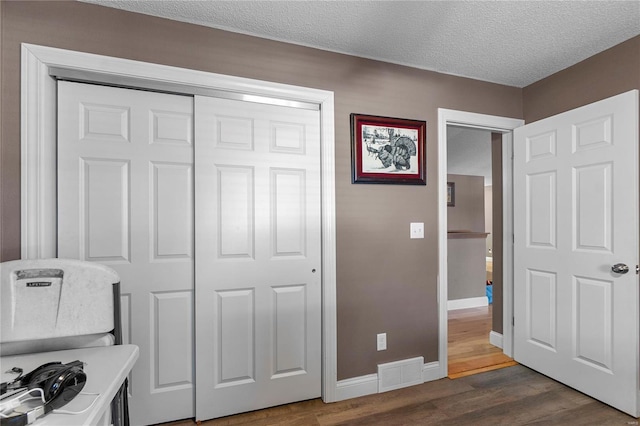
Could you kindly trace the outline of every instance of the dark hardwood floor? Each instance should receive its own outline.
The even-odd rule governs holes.
[[[299,425],[506,425],[638,425],[638,420],[520,365],[509,367],[452,380],[447,378],[393,391],[327,404],[318,399],[202,422],[203,426],[249,425],[259,426],[274,425],[294,426]],[[194,425],[193,419],[165,424],[173,426]]]
[[[625,426],[638,424],[638,420],[514,362],[502,354],[501,350],[488,343],[491,308],[474,308],[449,312],[449,377],[398,390],[327,404],[318,399],[300,402],[203,422],[203,426],[251,425],[256,426],[279,425],[287,426],[328,425],[502,425],[514,426],[521,425],[616,425]],[[196,424],[191,418],[181,421],[163,424],[165,426],[188,426]]]

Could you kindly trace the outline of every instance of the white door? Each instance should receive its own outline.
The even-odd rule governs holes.
[[[66,82],[58,84],[58,256],[102,263],[114,268],[121,277],[122,293],[123,341],[140,346],[140,356],[132,371],[129,384],[131,423],[136,425],[163,422],[194,416],[193,329],[194,244],[193,239],[193,98],[142,91]]]
[[[514,220],[515,240],[514,251],[514,306],[515,314],[514,353],[517,361],[633,416],[638,417],[639,296],[636,266],[638,262],[638,90],[623,94],[518,128],[514,133]],[[611,271],[614,264],[626,264],[630,270],[626,273]]]
[[[195,168],[196,172],[196,366],[196,421],[317,397],[321,395],[321,284],[320,219],[320,153],[319,112],[270,105],[195,96],[196,138]]]

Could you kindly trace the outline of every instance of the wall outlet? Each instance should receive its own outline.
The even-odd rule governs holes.
[[[381,334],[377,334],[377,350],[379,351],[386,350],[387,348],[386,333],[379,333]]]
[[[420,239],[424,238],[424,223],[410,223],[410,238],[413,239]]]

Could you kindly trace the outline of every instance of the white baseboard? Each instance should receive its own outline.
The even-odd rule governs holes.
[[[494,331],[491,331],[489,335],[489,342],[493,345],[502,349],[503,347],[503,335]]]
[[[367,375],[349,379],[341,380],[337,382],[336,397],[336,401],[339,401],[377,393],[378,393],[378,374],[370,374]]]
[[[378,393],[378,374],[371,374],[363,376],[337,381],[335,402],[358,397]],[[423,382],[437,380],[443,378],[440,371],[440,363],[437,361],[424,364],[422,371]]]
[[[441,373],[440,368],[440,364],[437,360],[436,362],[426,363],[423,367],[422,374],[423,382],[427,382],[436,380],[440,379],[444,377]]]
[[[488,306],[488,299],[485,295],[480,297],[468,298],[463,299],[447,300],[447,309],[449,310],[464,309],[478,307]]]

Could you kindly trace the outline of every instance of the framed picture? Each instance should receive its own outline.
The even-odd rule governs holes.
[[[426,157],[425,148],[426,122],[422,121],[357,114],[351,114],[352,183],[426,185]]]
[[[453,182],[447,182],[447,206],[455,206],[455,183]]]

